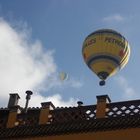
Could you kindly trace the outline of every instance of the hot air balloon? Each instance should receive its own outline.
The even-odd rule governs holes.
[[[68,74],[64,72],[60,72],[59,75],[60,80],[63,81],[68,79]]]
[[[101,80],[99,84],[102,86],[105,85],[105,81],[108,77],[113,75],[115,74],[126,65],[129,59],[130,53],[130,47],[128,42],[125,38],[124,36],[123,36],[119,33],[111,29],[102,29],[94,32],[87,36],[85,40],[84,41],[82,49],[82,53],[84,60],[87,65]]]

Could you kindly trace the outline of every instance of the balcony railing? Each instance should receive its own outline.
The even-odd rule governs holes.
[[[55,108],[54,110],[50,110],[48,116],[43,116],[48,118],[48,120],[46,123],[46,124],[63,123],[78,121],[84,121],[93,120],[93,121],[96,119],[97,105],[90,105],[88,106],[83,106],[64,108]],[[106,105],[105,114],[105,118],[109,118],[120,117],[124,117],[136,115],[140,115],[140,100],[134,100],[132,101],[128,101],[111,103],[107,103]],[[17,119],[15,123],[15,126],[32,125],[38,125],[41,108],[29,108],[26,114],[24,113],[18,113],[17,115]],[[6,127],[7,120],[9,112],[9,110],[7,109],[0,109],[0,128],[2,128]]]

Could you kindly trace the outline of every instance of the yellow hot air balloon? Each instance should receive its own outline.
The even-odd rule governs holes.
[[[104,85],[107,78],[108,77],[113,75],[119,70],[123,68],[127,63],[129,59],[130,53],[130,49],[128,41],[126,40],[124,36],[123,36],[119,33],[111,29],[102,29],[94,32],[87,36],[83,44],[82,53],[83,57],[85,62],[88,66],[101,80],[100,85]]]

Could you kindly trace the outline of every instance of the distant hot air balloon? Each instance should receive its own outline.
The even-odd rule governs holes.
[[[68,79],[68,74],[64,72],[60,72],[59,75],[60,80],[63,81]]]
[[[119,33],[111,29],[101,29],[103,30],[98,30],[94,32],[87,36],[83,44],[82,52],[83,56],[85,62],[92,71],[101,79],[100,84],[101,85],[105,85],[105,81],[108,77],[113,75],[119,70],[123,68],[127,63],[129,59],[130,53],[130,49],[128,41],[126,40],[124,36],[123,36]]]

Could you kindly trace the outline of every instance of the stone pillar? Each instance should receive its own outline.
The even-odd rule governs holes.
[[[53,102],[45,102],[41,103],[42,106],[40,112],[39,121],[39,125],[44,124],[46,124],[48,121],[49,112],[50,110],[55,108],[55,106],[51,103]]]
[[[96,114],[96,118],[98,119],[99,118],[105,118],[106,112],[106,106],[108,102],[112,102],[111,101],[108,95],[99,95],[101,96],[96,96],[97,100]]]

